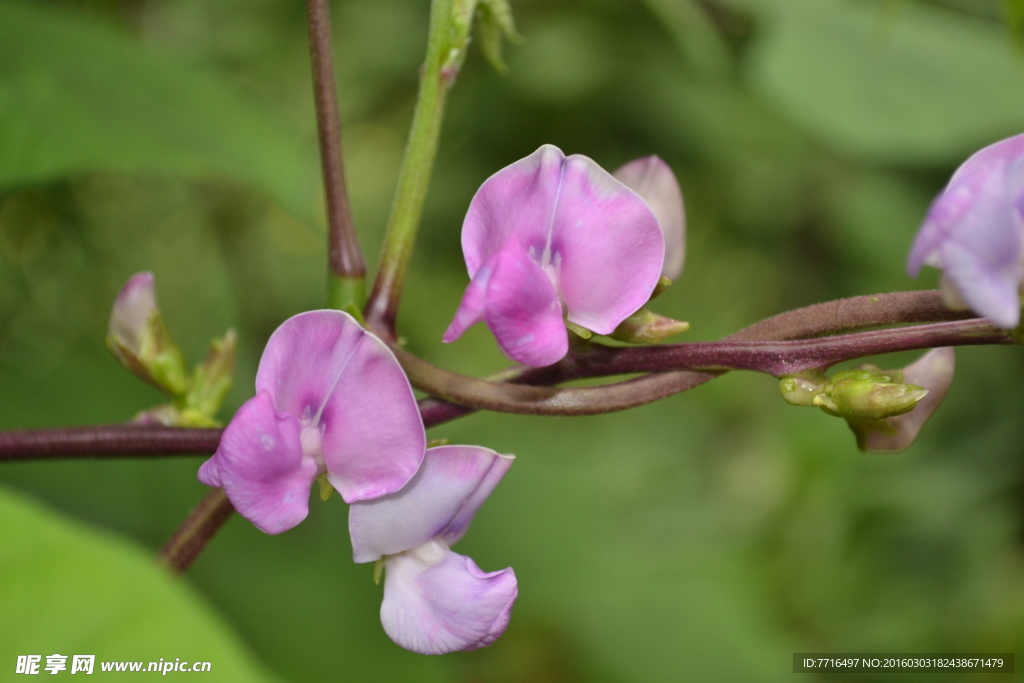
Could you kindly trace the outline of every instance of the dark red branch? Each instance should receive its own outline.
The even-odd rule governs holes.
[[[342,154],[341,130],[334,76],[331,27],[328,0],[307,0],[309,24],[309,38],[319,145],[326,203],[328,228],[328,264],[331,273],[342,278],[362,278],[365,274],[365,262],[356,237],[347,193]]]
[[[115,424],[83,427],[68,427],[33,430],[0,431],[0,461],[67,458],[72,457],[150,457],[209,454],[216,450],[222,429],[192,429]]]

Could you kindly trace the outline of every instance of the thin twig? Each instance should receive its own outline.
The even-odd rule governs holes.
[[[158,553],[158,560],[168,566],[176,573],[183,573],[203,550],[208,542],[231,516],[235,509],[222,488],[215,488],[209,491]]]
[[[535,415],[589,415],[622,410],[649,403],[692,388],[729,369],[755,370],[781,375],[829,365],[840,361],[879,353],[950,345],[1015,343],[1009,335],[979,319],[835,337],[812,339],[823,333],[875,327],[886,324],[954,320],[971,314],[946,310],[937,291],[921,291],[865,296],[819,304],[774,316],[727,337],[724,341],[615,349],[594,344],[588,351],[571,354],[554,366],[538,369],[546,374],[545,384],[596,376],[646,371],[654,374],[622,382],[583,388],[523,386],[478,379],[441,369],[396,347],[392,348],[414,385],[436,398],[472,408]],[[505,381],[518,382],[513,369],[506,371]],[[520,374],[527,377],[531,371],[524,368]],[[786,341],[810,337],[807,341]]]
[[[365,273],[365,263],[355,231],[347,192],[342,154],[341,130],[334,76],[331,26],[328,0],[307,0],[309,40],[313,77],[313,85],[328,227],[328,264],[330,275],[346,283],[357,283],[361,288]]]
[[[152,457],[203,454],[215,452],[223,430],[212,428],[190,429],[168,427],[114,424],[83,427],[70,427],[0,432],[0,461],[52,459],[74,457]]]

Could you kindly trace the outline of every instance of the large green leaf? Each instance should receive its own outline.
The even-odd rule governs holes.
[[[751,76],[756,87],[795,120],[839,150],[876,161],[912,163],[955,160],[971,150],[1002,137],[1020,132],[1024,125],[1024,61],[1012,45],[1001,23],[987,22],[915,1],[886,14],[879,4],[824,0],[815,1],[776,0],[758,5],[756,10],[764,20],[763,33],[752,56]]]
[[[10,675],[19,655],[41,655],[45,667],[47,654],[67,655],[68,674],[72,655],[96,655],[94,673],[98,675],[103,661],[208,661],[217,681],[263,681],[272,680],[251,658],[237,640],[182,581],[174,579],[149,556],[115,538],[59,516],[8,490],[0,490],[0,525],[5,531],[0,553],[0,666]]]
[[[210,69],[149,50],[129,36],[89,16],[15,2],[0,3],[0,187],[47,180],[82,171],[113,170],[156,172],[202,179],[224,179],[255,187],[270,195],[299,217],[309,221],[317,200],[316,159],[307,143],[296,133],[238,93],[227,79]]]

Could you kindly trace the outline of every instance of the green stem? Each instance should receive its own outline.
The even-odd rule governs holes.
[[[453,84],[458,64],[458,55],[454,53],[465,46],[456,43],[453,0],[432,0],[426,60],[422,72],[418,97],[389,221],[382,249],[379,269],[365,311],[366,322],[378,333],[393,338],[398,305],[414,246],[436,154],[447,92]]]

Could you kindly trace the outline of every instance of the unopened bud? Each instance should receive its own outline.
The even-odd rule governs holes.
[[[878,425],[865,425],[859,429],[851,424],[858,438],[858,445],[864,450],[875,452],[896,452],[904,450],[911,445],[924,425],[940,405],[952,383],[955,369],[955,353],[953,347],[943,347],[930,350],[915,362],[904,369],[905,380],[928,390],[928,395],[911,411],[884,421],[886,428],[882,428]]]
[[[624,320],[609,336],[616,339],[630,343],[653,344],[688,330],[690,326],[688,322],[675,320],[652,312],[647,309],[642,309]]]
[[[791,405],[804,406],[815,406],[814,399],[823,393],[829,384],[828,378],[821,376],[806,377],[802,376],[787,376],[780,381],[780,391],[785,401]]]
[[[153,275],[147,272],[132,275],[118,294],[111,312],[106,340],[107,346],[124,367],[146,381],[151,383],[172,396],[180,396],[185,392],[187,384],[185,359],[173,340],[156,305]]]
[[[832,415],[845,418],[851,421],[860,422],[880,420],[909,412],[928,394],[927,390],[919,386],[890,381],[890,376],[863,370],[856,370],[837,374],[825,392],[815,397],[813,403]]]

